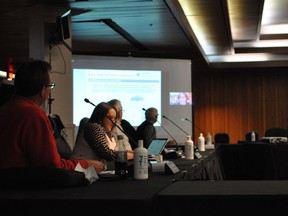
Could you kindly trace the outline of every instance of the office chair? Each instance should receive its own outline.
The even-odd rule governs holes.
[[[230,138],[228,134],[226,133],[216,133],[214,136],[214,140],[215,144],[229,144],[230,142]]]
[[[82,139],[84,139],[83,135],[84,131],[84,129],[89,120],[89,118],[87,117],[85,117],[81,119],[79,125],[77,134],[75,144],[75,146],[77,142],[78,143],[82,141]]]
[[[245,141],[252,141],[251,138],[252,130],[251,132],[247,132],[245,135]],[[259,133],[254,131],[255,135],[255,141],[258,141],[259,139]]]
[[[282,128],[272,127],[274,128],[270,128],[265,131],[265,137],[287,137],[287,130],[286,128]]]
[[[67,140],[67,133],[66,128],[65,128],[59,115],[55,114],[49,114],[48,117],[51,123],[51,124],[53,131],[54,138],[55,138],[58,151],[59,154],[62,158],[69,159],[72,153],[72,151]]]
[[[84,136],[84,130],[89,120],[89,118],[85,117],[80,120],[80,121],[78,130],[76,138],[75,145],[72,152],[71,159],[98,159],[91,146],[89,145]]]

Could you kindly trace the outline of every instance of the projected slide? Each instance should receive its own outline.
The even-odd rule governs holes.
[[[73,70],[74,90],[74,103],[76,104],[83,103],[84,96],[96,105],[101,102],[116,98],[120,100],[124,108],[123,113],[129,113],[130,121],[131,125],[140,125],[143,120],[144,122],[143,115],[139,115],[139,111],[145,108],[152,106],[158,108],[161,115],[161,71],[137,70],[110,70],[88,69],[82,69],[76,68]],[[83,111],[89,113],[88,117],[92,113],[90,107],[88,106],[89,109],[81,109],[81,112],[74,112],[74,117],[75,123],[79,122],[83,116]]]
[[[185,142],[187,134],[183,132],[183,130],[192,135],[192,123],[181,120],[186,118],[192,121],[193,117],[192,112],[192,79],[191,60],[169,59],[135,58],[73,55],[73,123],[78,127],[80,120],[84,117],[90,117],[94,108],[91,104],[83,102],[85,98],[89,99],[92,103],[96,105],[100,102],[104,101],[106,102],[112,99],[118,99],[122,102],[123,110],[123,118],[130,122],[136,129],[145,119],[145,109],[152,107],[158,108],[158,121],[154,124],[157,131],[157,137],[171,139],[172,135],[179,143]],[[171,121],[178,125],[182,130],[175,126]],[[170,121],[162,117],[166,116]]]

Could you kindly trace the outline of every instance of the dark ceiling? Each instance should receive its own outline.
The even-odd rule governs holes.
[[[268,35],[260,35],[260,29],[264,0],[183,0],[189,9],[189,17],[195,17],[198,24],[191,28],[180,4],[175,0],[72,0],[2,0],[0,10],[1,33],[0,38],[0,63],[5,62],[10,56],[15,61],[21,61],[29,56],[29,23],[34,19],[49,17],[56,17],[71,9],[72,53],[77,54],[112,56],[125,56],[159,58],[194,59],[197,55],[211,67],[218,67],[227,66],[223,56],[245,53],[269,53],[273,58],[267,60],[265,64],[259,62],[254,65],[264,65],[283,66],[287,65],[287,46],[279,47],[259,48],[248,45],[253,41],[277,39],[288,39],[288,34]],[[288,23],[288,0],[272,0],[278,3],[277,23]],[[232,17],[236,18],[238,32],[237,36],[233,35],[230,26]],[[206,34],[200,38],[196,33],[196,27],[205,30]],[[228,2],[233,2],[235,6],[228,14]],[[203,40],[210,45],[210,49],[205,50],[202,42]],[[212,61],[210,57],[215,57],[219,60]]]

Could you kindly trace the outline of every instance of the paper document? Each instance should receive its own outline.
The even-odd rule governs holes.
[[[99,179],[99,177],[96,172],[93,166],[90,166],[86,169],[83,168],[80,163],[78,163],[75,168],[75,171],[83,172],[85,174],[85,178],[90,182],[90,184],[94,182],[98,179]]]

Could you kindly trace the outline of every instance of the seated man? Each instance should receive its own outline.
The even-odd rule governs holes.
[[[158,110],[152,106],[145,111],[145,121],[144,121],[138,126],[136,131],[137,135],[137,141],[139,140],[143,140],[143,146],[146,148],[148,148],[151,142],[155,137],[156,139],[156,129],[154,125],[157,121],[158,115]]]
[[[116,119],[116,124],[112,129],[112,131],[116,133],[118,135],[123,135],[124,137],[124,142],[126,146],[129,146],[130,150],[137,148],[137,144],[136,131],[132,125],[126,120],[123,119],[123,111],[121,102],[117,99],[113,99],[107,102],[116,109],[117,112]]]
[[[79,162],[83,168],[87,168],[92,165],[98,174],[105,169],[105,164],[96,160],[70,160],[62,158],[58,152],[50,120],[41,106],[47,100],[49,95],[55,86],[51,79],[51,65],[44,61],[36,60],[25,63],[17,69],[14,85],[15,89],[15,93],[7,103],[0,108],[0,169],[16,168],[23,167],[32,168],[36,167],[49,168],[58,168],[70,170],[74,170]]]

